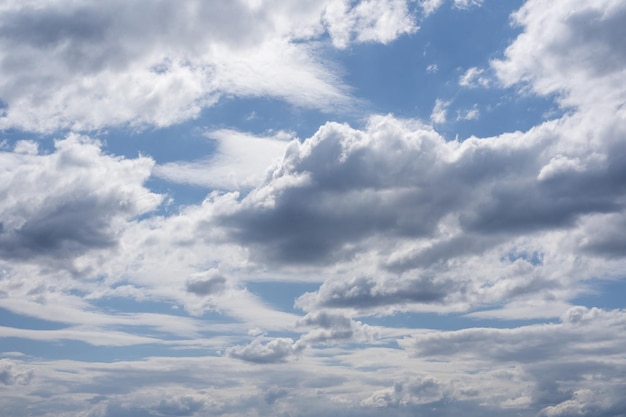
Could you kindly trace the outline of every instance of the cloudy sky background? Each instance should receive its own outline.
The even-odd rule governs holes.
[[[622,310],[626,280],[626,4],[621,0],[512,0],[300,0],[174,1],[4,0],[0,8],[0,408],[7,417],[304,416],[623,416],[626,411],[626,310]]]

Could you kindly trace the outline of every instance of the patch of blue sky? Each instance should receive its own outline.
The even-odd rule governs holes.
[[[184,123],[164,128],[154,128],[129,132],[126,128],[111,128],[104,132],[94,134],[95,137],[100,139],[104,142],[106,152],[130,158],[135,158],[139,155],[149,156],[158,163],[163,163],[177,161],[183,159],[188,160],[212,154],[216,148],[215,142],[204,136],[204,130],[196,125],[196,121],[189,121]]]
[[[505,257],[501,258],[502,261],[510,262],[510,263],[514,262],[519,259],[524,260],[535,266],[544,264],[543,263],[544,254],[536,251],[530,253],[525,251],[520,252],[512,252],[508,253]]]
[[[249,291],[262,298],[264,302],[278,310],[285,312],[301,314],[301,310],[294,308],[295,299],[307,292],[312,292],[319,289],[319,284],[309,283],[287,282],[249,282],[245,284]]]
[[[15,144],[19,141],[27,140],[36,142],[40,153],[44,154],[53,152],[55,149],[54,140],[64,138],[68,133],[64,131],[58,131],[46,134],[27,132],[17,129],[13,129],[0,130],[0,151],[12,150]]]
[[[603,309],[626,309],[626,300],[624,296],[626,293],[626,279],[622,279],[612,280],[593,280],[586,283],[586,291],[571,301],[573,304],[580,305],[590,308],[595,307]]]
[[[473,135],[483,137],[518,130],[526,130],[549,117],[560,115],[552,97],[537,97],[520,91],[516,88],[500,88],[489,68],[491,60],[503,57],[501,52],[521,30],[509,23],[508,16],[521,5],[522,1],[506,2],[486,2],[485,6],[461,10],[450,7],[443,7],[423,22],[419,30],[411,35],[406,35],[387,45],[365,43],[353,45],[347,51],[330,51],[331,58],[344,68],[344,81],[352,87],[354,96],[365,101],[368,112],[385,114],[390,113],[403,118],[418,118],[428,123],[434,106],[438,99],[448,103],[447,122],[437,126],[437,130],[449,139],[464,139]],[[460,79],[467,70],[474,67],[483,70],[486,84],[467,88],[459,86]]]

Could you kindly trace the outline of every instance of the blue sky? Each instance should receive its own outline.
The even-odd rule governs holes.
[[[106,1],[20,1],[0,5],[0,406],[7,417],[319,416],[619,416],[626,413],[626,314],[623,301],[626,271],[626,51],[623,46],[626,6],[623,1],[369,0]]]

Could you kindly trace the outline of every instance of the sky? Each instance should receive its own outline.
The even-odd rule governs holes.
[[[0,4],[0,409],[5,417],[222,417],[421,416],[616,417],[626,415],[626,109],[626,3],[622,0],[211,0],[3,0]]]

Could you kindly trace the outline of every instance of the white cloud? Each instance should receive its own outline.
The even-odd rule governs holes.
[[[388,43],[403,34],[414,33],[417,29],[414,20],[410,13],[407,0],[365,0],[352,5],[350,1],[343,0],[328,3],[323,15],[323,20],[335,46],[339,48],[344,48],[350,43],[355,40],[359,42],[373,42]]]
[[[492,61],[492,66],[502,83],[508,87],[525,81],[533,92],[543,95],[557,94],[564,106],[582,106],[608,112],[622,104],[626,91],[623,81],[626,76],[626,57],[621,46],[624,38],[623,24],[626,8],[625,3],[618,0],[605,0],[583,3],[573,0],[552,1],[547,8],[543,1],[530,0],[513,15],[515,23],[523,28],[523,33],[506,49],[504,59]]]
[[[442,6],[444,0],[421,0],[419,5],[423,8],[423,13],[427,16],[429,15]]]
[[[231,347],[227,349],[226,354],[231,357],[249,362],[260,364],[265,364],[278,363],[286,361],[288,357],[299,351],[292,339],[286,338],[276,338],[264,343],[258,338],[248,345]]]
[[[464,111],[457,111],[457,120],[477,120],[480,116],[480,112],[476,104],[471,108]]]
[[[258,136],[227,129],[209,132],[206,136],[217,141],[217,151],[207,159],[191,162],[172,162],[156,166],[152,174],[170,181],[200,185],[217,189],[235,190],[252,188],[260,183],[264,179],[266,172],[275,160],[279,160],[284,154],[290,140],[294,139],[293,134],[288,132],[280,131],[268,137]]]
[[[437,99],[434,106],[432,111],[430,117],[431,122],[435,124],[441,124],[445,123],[447,119],[447,115],[448,107],[451,104],[450,101],[445,101],[441,99]]]
[[[356,3],[331,1],[290,3],[271,1],[260,5],[242,1],[216,2],[189,1],[183,4],[160,0],[125,2],[119,0],[95,3],[81,0],[37,3],[37,7],[24,3],[13,2],[0,9],[0,61],[1,65],[0,98],[7,106],[0,120],[0,127],[40,131],[53,131],[60,128],[88,130],[114,126],[169,126],[198,116],[202,108],[213,105],[222,95],[277,97],[295,105],[331,110],[351,105],[348,90],[327,65],[320,61],[318,38],[327,30],[336,46],[344,47],[353,42],[389,42],[416,29],[405,0],[364,0]]]
[[[483,0],[454,0],[454,4],[456,8],[463,9],[467,9],[471,7],[480,6],[482,6],[483,2]]]
[[[56,151],[50,154],[36,154],[36,147],[26,146],[24,141],[18,144],[15,153],[7,152],[0,153],[1,164],[0,173],[0,191],[5,197],[0,204],[0,221],[2,233],[0,237],[0,251],[4,259],[35,260],[46,257],[48,263],[61,263],[70,268],[76,267],[75,259],[93,249],[115,248],[118,234],[127,222],[154,209],[160,204],[161,196],[152,193],[142,185],[150,174],[154,162],[143,157],[132,160],[105,155],[101,150],[99,142],[73,134],[64,139],[55,142]]]
[[[441,7],[445,2],[447,0],[420,0],[419,3],[422,9],[425,16],[427,16],[431,14]],[[460,9],[468,9],[472,7],[477,7],[482,6],[484,0],[453,0],[453,4],[455,8]]]
[[[365,314],[411,309],[434,311],[466,311],[478,305],[519,302],[515,308],[500,310],[501,315],[528,317],[533,297],[558,300],[547,315],[557,315],[579,288],[575,283],[598,276],[613,275],[626,268],[621,257],[607,263],[595,257],[586,257],[573,270],[569,262],[585,249],[589,239],[573,238],[582,232],[581,225],[594,215],[623,212],[623,195],[617,179],[620,171],[607,170],[607,166],[620,166],[621,155],[613,152],[615,130],[599,128],[593,115],[578,114],[545,123],[531,130],[487,138],[471,138],[462,142],[446,141],[427,126],[386,116],[372,117],[364,131],[330,123],[301,144],[294,142],[281,162],[260,186],[237,202],[231,196],[217,197],[208,206],[215,215],[208,223],[249,250],[250,259],[261,267],[288,268],[300,265],[329,266],[329,271],[350,270],[348,274],[331,275],[318,291],[301,297],[297,304],[309,312],[319,308],[344,308]],[[560,176],[569,165],[557,163],[565,154],[568,161],[581,160],[579,168]],[[606,120],[607,126],[616,126],[614,120]]]
[[[53,330],[3,326],[0,336],[54,342],[59,351],[67,339],[110,348],[116,360],[97,362],[40,359],[16,354],[0,362],[0,382],[11,394],[0,397],[0,405],[6,415],[117,417],[165,415],[243,415],[364,416],[381,414],[495,416],[621,415],[626,406],[625,311],[571,306],[594,279],[622,279],[626,274],[626,236],[624,118],[621,55],[607,56],[603,44],[615,44],[624,7],[620,2],[575,3],[562,0],[548,4],[531,0],[517,16],[523,31],[502,60],[492,64],[503,84],[514,85],[521,81],[538,94],[560,93],[563,103],[577,106],[571,113],[522,132],[450,142],[421,122],[374,115],[361,129],[330,122],[309,139],[287,145],[284,155],[249,194],[213,193],[201,204],[188,206],[168,217],[150,214],[162,199],[143,186],[155,164],[148,158],[127,159],[106,155],[95,140],[71,134],[46,155],[32,142],[21,142],[0,154],[0,308],[60,326]],[[401,312],[462,313],[464,319],[553,319],[538,325],[500,321],[497,328],[472,327],[450,331],[421,330],[431,315],[414,315],[413,329],[369,326],[365,322]],[[322,283],[297,299],[302,316],[280,310],[245,288],[251,281]],[[161,307],[180,306],[198,319],[170,314],[118,313],[95,307],[109,296],[160,303]],[[257,41],[219,24],[213,35],[244,50]],[[223,160],[244,154],[242,145],[227,140],[239,132],[219,131]],[[270,23],[305,39],[320,33],[321,24],[304,24],[296,31],[288,20]],[[293,18],[300,24],[320,15],[314,1],[295,6],[303,10]],[[337,32],[337,42],[367,40],[354,32],[358,18]],[[109,33],[96,27],[70,25],[67,29],[97,38]],[[257,94],[234,77],[225,79],[237,94]],[[301,104],[314,99],[285,88],[280,95]],[[186,63],[163,64],[154,69],[156,78],[170,67],[179,76]],[[6,2],[1,10],[20,10],[26,2]],[[131,65],[123,56],[108,72]],[[250,1],[251,11],[262,14],[263,4]],[[384,42],[387,31],[381,21],[377,40]],[[246,57],[237,62],[239,74],[246,74]],[[263,95],[275,88],[271,79],[262,86]],[[169,355],[145,357],[161,347]],[[146,352],[124,348],[146,343]],[[590,56],[604,58],[604,65],[583,58]],[[588,98],[581,93],[584,83],[592,87]],[[348,15],[361,13],[354,7],[342,9]],[[175,76],[161,88],[174,89]],[[378,24],[365,20],[367,28],[379,30]],[[181,83],[184,94],[195,84]],[[565,6],[579,8],[566,15]],[[577,39],[574,29],[586,35]]]
[[[485,70],[475,67],[470,67],[459,79],[459,85],[463,87],[469,88],[484,87],[488,87],[491,82],[489,78],[483,75]]]

